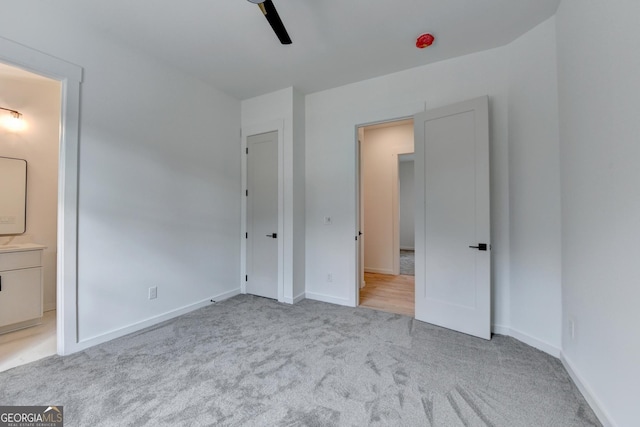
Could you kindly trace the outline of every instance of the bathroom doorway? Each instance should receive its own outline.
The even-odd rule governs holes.
[[[0,335],[0,372],[57,353],[57,309],[58,219],[58,182],[60,158],[60,136],[62,83],[8,64],[0,63],[0,106],[20,113],[20,127],[6,125],[7,121],[0,120],[0,156],[27,160],[26,228],[24,233],[0,235],[0,248],[19,247],[29,244],[42,245],[41,259],[42,295],[40,308],[42,313],[41,321],[38,325],[17,329],[23,325],[2,325],[7,332]]]

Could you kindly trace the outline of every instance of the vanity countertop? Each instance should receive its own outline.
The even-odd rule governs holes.
[[[33,250],[46,249],[46,246],[38,244],[30,243],[23,243],[19,244],[15,243],[17,244],[0,245],[0,253],[9,252],[13,252],[26,251]]]

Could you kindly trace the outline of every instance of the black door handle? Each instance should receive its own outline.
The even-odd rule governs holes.
[[[489,246],[485,243],[479,243],[478,246],[469,246],[469,248],[472,248],[477,249],[481,251],[487,251],[487,246]]]
[[[277,238],[277,233],[273,233],[271,234],[267,234],[266,237]]]

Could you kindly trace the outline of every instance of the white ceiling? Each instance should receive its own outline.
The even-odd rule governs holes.
[[[107,1],[57,0],[57,4],[65,9],[72,19],[95,28],[117,42],[172,64],[239,99],[244,99],[291,86],[309,93],[507,44],[555,13],[560,0],[273,0],[278,11],[293,41],[292,45],[282,47],[257,6],[245,0],[115,0]],[[423,32],[432,32],[436,38],[434,45],[424,50],[415,49],[415,38]]]

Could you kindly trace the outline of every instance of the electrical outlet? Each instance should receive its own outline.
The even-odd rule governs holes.
[[[328,273],[327,276],[327,282],[332,282],[333,280],[332,273]]]
[[[155,286],[149,288],[149,300],[156,299],[157,297],[157,286]]]

